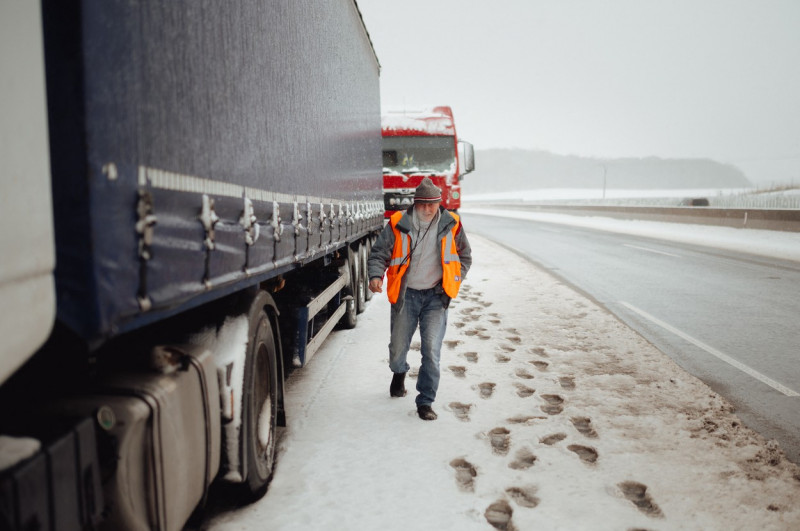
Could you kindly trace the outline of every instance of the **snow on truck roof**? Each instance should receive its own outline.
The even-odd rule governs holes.
[[[444,105],[427,110],[417,111],[400,111],[396,112],[390,111],[382,116],[382,128],[384,132],[389,132],[398,135],[412,135],[416,134],[439,135],[455,135],[455,128],[451,108]]]

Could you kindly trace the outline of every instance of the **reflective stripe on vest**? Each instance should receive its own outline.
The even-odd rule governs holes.
[[[401,233],[398,231],[394,231],[396,232],[395,237],[400,237],[401,248],[399,256],[394,257],[394,253],[389,265],[392,266],[400,266],[409,254],[410,240],[410,235]]]
[[[396,303],[399,297],[402,278],[409,265],[408,257],[410,250],[410,235],[401,232],[395,227],[402,217],[404,211],[398,211],[393,214],[390,219],[390,224],[394,234],[395,240],[389,265],[386,275],[387,277],[387,297],[392,304]]]
[[[455,237],[460,227],[460,219],[458,215],[451,213],[456,222],[454,226],[449,230],[442,242],[442,265],[443,269],[442,286],[445,292],[451,299],[456,297],[459,291],[461,280],[461,262],[456,248]]]
[[[447,234],[444,240],[443,245],[442,251],[444,263],[453,262],[460,262],[460,258],[457,253],[457,249],[455,245],[453,230],[447,232]]]

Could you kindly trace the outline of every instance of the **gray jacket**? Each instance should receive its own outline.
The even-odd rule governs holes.
[[[383,278],[385,272],[389,265],[395,241],[395,236],[390,223],[387,223],[372,247],[368,262],[368,272],[369,278]],[[472,263],[471,248],[462,224],[456,232],[455,242],[461,265],[461,276],[463,281]],[[439,221],[437,227],[437,240],[441,240],[456,224],[455,218],[445,208],[439,207]],[[410,234],[412,230],[412,208],[405,212],[397,224],[397,229],[401,232]],[[406,278],[404,277],[402,283],[398,303],[402,302],[406,288]]]

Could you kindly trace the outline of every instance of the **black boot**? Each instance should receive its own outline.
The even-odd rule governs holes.
[[[407,392],[404,385],[404,381],[407,373],[394,373],[390,387],[390,393],[391,397],[402,397],[406,396]]]
[[[423,420],[437,420],[437,414],[435,413],[430,405],[420,405],[417,409],[419,418]]]

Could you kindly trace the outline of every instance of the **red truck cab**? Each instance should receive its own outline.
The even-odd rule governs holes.
[[[395,211],[408,209],[412,204],[415,190],[424,177],[429,177],[442,191],[442,204],[447,210],[456,211],[461,205],[461,181],[466,174],[474,170],[474,152],[471,143],[458,140],[452,111],[449,106],[438,106],[429,110],[409,112],[390,112],[382,116],[383,183],[384,191],[385,218],[389,218]]]

